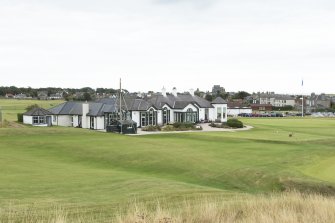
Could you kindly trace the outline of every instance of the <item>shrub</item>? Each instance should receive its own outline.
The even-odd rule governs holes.
[[[227,121],[227,125],[232,128],[243,128],[243,123],[237,119],[230,119]]]
[[[23,113],[18,113],[17,116],[17,121],[21,123],[23,123]]]
[[[176,122],[171,125],[167,125],[162,128],[162,131],[180,131],[197,130],[202,130],[202,127],[193,123],[184,123]]]
[[[193,123],[187,123],[175,122],[177,123],[173,123],[173,127],[178,128],[192,128],[196,125]]]
[[[162,126],[162,131],[175,131],[176,130],[174,126],[172,125],[167,125],[163,127]]]
[[[215,123],[213,122],[212,122],[208,125],[211,127],[217,127]]]
[[[39,105],[37,104],[33,104],[31,105],[30,105],[26,107],[26,111],[29,111],[35,108],[39,108]]]
[[[142,127],[142,131],[160,131],[161,129],[161,127],[157,125],[147,125],[149,126]]]
[[[213,122],[209,124],[210,127],[217,128],[229,128],[231,127],[227,125],[227,122],[219,123],[215,123]]]

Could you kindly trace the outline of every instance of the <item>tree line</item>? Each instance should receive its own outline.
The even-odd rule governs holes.
[[[21,94],[25,94],[27,97],[38,98],[42,91],[46,96],[50,96],[56,94],[61,94],[64,99],[67,100],[71,100],[75,99],[80,100],[80,99],[85,100],[89,100],[93,98],[97,95],[101,95],[105,94],[112,95],[117,94],[118,90],[111,88],[100,88],[94,89],[89,87],[79,88],[66,88],[52,87],[38,88],[26,87],[6,86],[0,86],[0,97],[4,97],[9,94],[16,95]]]

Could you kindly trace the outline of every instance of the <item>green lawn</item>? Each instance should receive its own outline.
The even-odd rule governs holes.
[[[26,111],[26,107],[30,105],[37,104],[41,107],[46,108],[54,107],[55,106],[59,104],[65,102],[61,100],[31,100],[11,99],[0,99],[0,110],[2,110],[3,117],[2,118],[3,120],[12,121],[17,121],[17,113],[22,113]]]
[[[113,215],[117,207],[133,200],[154,201],[158,198],[168,200],[172,203],[181,202],[187,197],[203,195],[227,197],[242,193],[264,193],[288,189],[313,190],[320,192],[335,193],[335,119],[267,118],[263,119],[243,119],[243,123],[254,126],[253,130],[238,132],[209,132],[132,136],[113,134],[80,129],[56,127],[45,128],[33,127],[13,129],[0,128],[0,207],[11,203],[15,206],[33,205],[37,210],[59,204],[75,212],[82,211],[97,213],[101,216]],[[289,137],[290,132],[293,136]]]

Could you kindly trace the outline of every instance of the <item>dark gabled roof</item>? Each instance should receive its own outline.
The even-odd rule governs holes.
[[[209,101],[205,99],[195,95],[196,96],[192,96],[195,101],[200,107],[205,108],[211,108],[213,107]]]
[[[122,108],[123,110],[136,111],[145,111],[150,108],[151,104],[148,102],[142,99],[139,99],[131,97],[126,97],[121,103],[122,104]],[[117,98],[103,98],[105,99],[100,99],[96,101],[98,102],[114,106],[116,111],[119,110],[119,103],[120,105],[119,99]]]
[[[128,104],[127,107],[128,105],[128,110],[133,111],[145,111],[149,109],[152,105],[148,102],[142,99],[133,99],[132,102],[126,104]],[[126,101],[128,101],[127,99]]]
[[[53,113],[45,109],[41,108],[35,108],[31,110],[24,113],[23,114],[23,115],[30,116],[39,116],[52,115]]]
[[[117,101],[117,98],[104,98],[96,100],[97,103],[109,104],[110,105],[115,105]]]
[[[73,102],[66,102],[50,109],[48,110],[51,112],[56,115],[83,115],[83,112],[82,107],[84,103],[85,102],[75,102],[71,101]],[[115,112],[116,110],[114,104],[108,104],[93,102],[89,102],[89,112],[86,114],[89,116],[101,116],[105,114],[103,113],[110,112]]]
[[[177,96],[173,95],[168,95],[164,96],[160,94],[156,94],[147,99],[153,106],[159,109],[160,109],[165,105],[167,105],[172,108],[177,109],[182,109],[186,107],[187,105],[191,104],[199,106],[201,108],[209,108],[213,107],[210,102],[207,101],[207,100],[197,96],[193,96],[190,94],[177,94]]]
[[[158,109],[162,109],[163,105],[167,105],[171,108],[176,109],[184,109],[187,105],[191,104],[201,108],[211,108],[213,107],[210,102],[205,99],[201,98],[197,96],[193,96],[189,94],[178,94],[177,96],[171,95],[164,96],[160,94],[157,94],[150,97],[143,99],[129,96],[122,99],[122,110],[135,111],[147,111],[151,107]],[[89,102],[89,111],[87,115],[92,116],[101,116],[107,113],[115,112],[119,110],[120,102],[118,98],[103,98],[105,99],[100,99],[94,102]],[[55,107],[48,109],[51,113],[57,115],[82,115],[82,108],[83,102],[66,102]]]
[[[103,113],[102,109],[104,105],[105,104],[99,103],[89,103],[89,112],[86,114],[89,116],[99,116],[103,115]]]
[[[192,103],[185,101],[176,101],[174,105],[174,108],[177,109],[183,109],[190,104],[194,104],[191,102]]]
[[[70,101],[72,102],[66,102],[52,108],[48,109],[51,112],[56,115],[82,115],[82,102],[76,102]]]
[[[212,104],[227,104],[227,103],[223,98],[219,97],[215,98],[211,103]]]

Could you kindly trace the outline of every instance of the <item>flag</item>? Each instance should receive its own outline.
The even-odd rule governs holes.
[[[303,79],[301,85],[302,87],[303,85]]]

